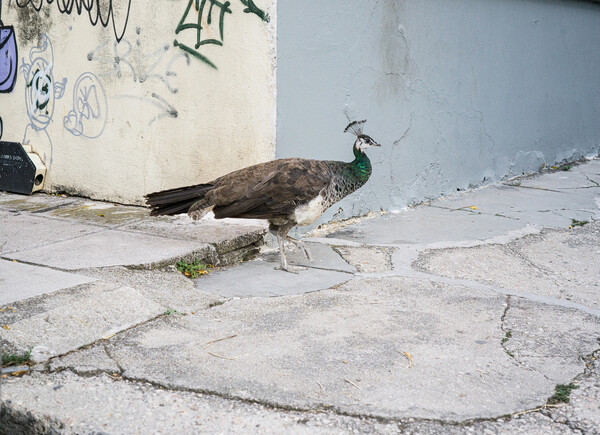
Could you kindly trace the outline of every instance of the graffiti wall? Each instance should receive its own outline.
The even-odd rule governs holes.
[[[47,166],[46,190],[56,190],[124,203],[140,203],[144,194],[150,191],[209,180],[229,171],[273,158],[275,142],[275,0],[172,0],[164,2],[134,2],[130,0],[0,0],[0,138],[30,145]]]

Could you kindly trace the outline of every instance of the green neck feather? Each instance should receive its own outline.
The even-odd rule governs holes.
[[[366,154],[355,146],[353,150],[355,157],[354,161],[351,162],[351,166],[355,175],[362,183],[366,182],[372,173],[372,169],[370,161]]]

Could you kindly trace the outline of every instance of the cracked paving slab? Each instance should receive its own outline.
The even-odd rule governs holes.
[[[521,230],[527,224],[500,216],[473,213],[459,210],[453,211],[436,207],[424,206],[420,206],[395,214],[388,214],[375,219],[364,220],[357,223],[338,230],[331,231],[324,236],[315,240],[337,246],[348,244],[352,246],[368,245],[391,246],[416,245],[426,245],[434,243],[457,243],[475,240],[484,240],[503,235],[508,232]]]
[[[600,310],[600,221],[570,230],[546,230],[540,235],[530,235],[506,245],[486,245],[467,248],[454,248],[427,251],[421,254],[419,258],[413,265],[418,270],[449,278],[470,280],[499,287],[504,290],[551,297],[558,301],[562,300],[579,304],[590,308],[596,311]]]
[[[140,433],[257,433],[317,434],[362,433],[394,434],[399,433],[424,435],[488,433],[493,434],[563,434],[597,433],[599,414],[590,399],[600,400],[600,387],[598,383],[600,368],[597,360],[591,362],[588,368],[576,381],[581,387],[571,393],[571,404],[536,412],[528,412],[484,421],[469,421],[457,424],[433,420],[423,420],[412,418],[385,421],[364,416],[346,416],[328,412],[304,412],[278,409],[251,403],[185,391],[167,390],[145,382],[134,382],[103,374],[96,376],[79,376],[69,371],[46,375],[35,373],[23,379],[12,378],[5,381],[3,387],[8,400],[0,405],[0,421],[4,412],[11,411],[11,418],[2,420],[9,432],[13,424],[16,432],[20,431],[29,411],[34,411],[38,417],[36,426],[43,434],[55,430],[65,433],[109,433],[113,434]],[[63,415],[71,416],[65,422]]]
[[[162,306],[146,298],[133,288],[95,281],[48,295],[37,297],[13,304],[14,309],[0,313],[0,323],[7,325],[7,328],[0,328],[0,341],[10,348],[22,350],[40,347],[44,349],[47,358],[66,353],[121,331],[162,314],[166,310]]]
[[[43,246],[33,249],[27,249],[5,255],[9,259],[14,259],[66,270],[75,270],[93,267],[102,267],[122,265],[140,265],[165,262],[174,258],[192,255],[196,255],[202,258],[210,253],[209,245],[171,239],[145,234],[108,229],[100,232],[84,235],[75,239],[62,240],[52,244]],[[146,248],[140,250],[140,245]]]
[[[503,346],[512,357],[521,365],[542,374],[547,379],[554,384],[565,383],[565,380],[572,379],[582,372],[582,361],[584,357],[600,347],[600,319],[596,316],[575,313],[574,310],[564,309],[559,307],[534,303],[520,298],[510,297],[509,307],[503,321],[503,328],[505,335]]]
[[[192,392],[163,390],[147,383],[129,382],[105,375],[94,377],[81,377],[67,371],[48,376],[34,374],[24,379],[6,381],[3,387],[6,395],[11,398],[7,406],[14,411],[35,409],[36,413],[48,416],[47,425],[64,433],[104,433],[117,434],[140,433],[166,434],[181,433],[254,433],[317,434],[354,433],[398,433],[398,424],[324,413],[318,414],[289,411],[274,410],[264,406],[199,394]],[[65,413],[70,415],[68,422],[52,420],[61,418]],[[19,387],[19,381],[27,384],[25,389]],[[49,389],[53,393],[48,397]]]
[[[600,189],[586,189],[557,191],[506,185],[493,185],[478,190],[435,200],[429,204],[433,207],[438,207],[456,212],[463,212],[493,216],[500,216],[520,222],[525,222],[545,227],[566,228],[570,225],[572,219],[583,220],[600,220],[600,207],[597,201],[600,197]],[[471,210],[467,207],[477,207],[477,210]]]
[[[149,270],[143,269],[132,269],[120,266],[112,267],[88,269],[79,271],[80,274],[117,285],[133,288],[146,298],[162,306],[166,309],[173,309],[182,313],[187,313],[206,308],[212,304],[223,302],[227,299],[195,288],[193,281],[185,276],[173,266],[162,269]]]
[[[494,417],[542,405],[552,393],[557,379],[570,380],[573,371],[540,350],[541,365],[554,366],[552,379],[510,357],[500,343],[504,335],[500,320],[505,310],[505,297],[459,286],[440,285],[424,280],[390,278],[376,280],[356,279],[336,289],[287,297],[264,299],[254,298],[234,300],[194,315],[165,317],[128,331],[109,341],[107,348],[127,379],[148,381],[169,388],[187,389],[287,408],[320,409],[327,407],[343,413],[399,418],[408,417],[430,418],[456,421],[473,418]],[[571,322],[584,325],[592,332],[600,327],[597,319],[570,311]],[[579,357],[591,353],[598,345],[584,342],[574,349]],[[548,330],[548,340],[565,339],[557,330]],[[555,312],[540,310],[540,316],[554,316]],[[415,367],[410,367],[405,351],[411,355]]]
[[[276,269],[279,265],[279,252],[270,252],[258,259],[240,264],[235,267],[215,271],[194,280],[195,285],[198,290],[226,298],[253,297],[273,297],[318,291],[339,285],[353,278],[356,269],[343,260],[341,256],[330,247],[322,244],[309,243],[308,246],[312,253],[313,261],[308,262],[299,249],[293,250],[288,250],[288,262],[293,265],[301,266],[308,268],[297,273],[289,273]]]
[[[2,305],[56,291],[61,289],[75,286],[93,281],[94,279],[80,274],[68,273],[47,268],[10,261],[0,259],[0,306]]]

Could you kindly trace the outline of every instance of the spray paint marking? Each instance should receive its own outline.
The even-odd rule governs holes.
[[[195,30],[195,44],[186,44],[181,42],[177,39],[174,40],[174,46],[193,56],[212,68],[217,69],[217,66],[203,54],[198,50],[202,45],[211,44],[219,46],[223,46],[224,36],[224,23],[226,14],[231,14],[230,1],[221,2],[216,0],[188,0],[187,6],[175,30],[176,35],[185,30]],[[253,0],[240,0],[242,4],[247,7],[242,12],[254,14],[264,21],[269,22],[269,15],[261,9],[257,7]],[[210,32],[213,19],[213,8],[219,9],[218,16],[218,24],[219,38],[211,37],[204,38],[203,31]],[[198,16],[195,21],[187,22],[189,16],[193,17],[194,13]],[[208,10],[206,9],[207,3],[209,3]],[[192,11],[192,6],[194,6],[195,11]]]
[[[73,92],[73,109],[69,111],[68,115],[64,117],[63,122],[65,129],[74,135],[89,138],[97,138],[103,133],[107,122],[108,104],[106,94],[102,85],[98,78],[90,72],[86,72],[80,76],[75,84]]]
[[[8,93],[12,91],[15,85],[16,81],[18,65],[18,57],[14,26],[9,26],[3,27],[0,20],[0,93]]]
[[[269,23],[270,19],[269,15],[259,8],[254,4],[253,0],[239,0],[246,6],[247,6],[244,10],[245,13],[252,13],[258,16],[263,21]]]
[[[173,44],[215,69],[217,69],[216,65],[203,55],[197,51],[200,46],[207,44],[213,44],[222,46],[224,27],[224,18],[226,13],[233,13],[229,7],[231,3],[227,0],[224,4],[216,0],[190,0],[189,1],[184,13],[175,30],[175,33],[178,34],[182,31],[190,29],[196,30],[196,42],[193,48],[181,43],[176,39]],[[207,29],[212,23],[212,17],[213,7],[216,6],[220,9],[219,18],[219,28],[220,40],[213,38],[202,39],[202,21],[204,17],[205,8],[207,1],[210,3],[206,19],[206,23]],[[186,21],[190,12],[192,5],[194,5],[197,12],[197,21],[188,23]]]
[[[23,59],[21,69],[25,79],[25,100],[30,123],[26,128],[23,140],[24,144],[30,144],[30,129],[41,134],[36,140],[45,139],[50,149],[50,157],[48,165],[52,165],[53,153],[52,141],[46,130],[53,118],[55,104],[55,100],[62,98],[65,90],[67,79],[58,82],[54,80],[53,70],[54,66],[54,59],[52,43],[46,34],[42,34],[39,41],[39,45],[31,48],[29,55],[29,64]]]
[[[123,38],[128,23],[131,4],[131,0],[127,0],[127,10],[121,24],[118,24],[112,0],[108,0],[107,4],[105,0],[57,0],[56,3],[58,9],[61,14],[71,15],[75,11],[79,15],[86,12],[92,26],[96,26],[100,22],[101,26],[106,29],[111,23],[115,38],[118,42]],[[44,0],[16,0],[16,5],[22,9],[31,5],[36,12],[40,12],[44,4]],[[51,5],[56,0],[46,0],[46,4]]]

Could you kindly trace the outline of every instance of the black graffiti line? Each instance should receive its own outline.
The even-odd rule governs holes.
[[[115,43],[114,56],[104,55],[99,57],[95,54],[104,48],[108,45],[108,41],[97,47],[92,51],[88,53],[87,57],[89,61],[95,60],[100,63],[106,64],[112,66],[113,71],[99,74],[103,77],[111,75],[113,72],[120,79],[123,75],[121,69],[121,64],[128,66],[131,70],[134,82],[138,81],[135,69],[129,61],[125,59],[131,52],[131,42],[124,40],[119,45]],[[127,47],[129,51],[125,52],[124,57],[120,57],[116,48],[122,44]]]
[[[169,116],[173,118],[178,118],[178,112],[175,107],[170,104],[166,100],[155,93],[151,93],[152,98],[146,97],[141,97],[133,95],[116,95],[111,98],[124,98],[136,100],[146,103],[148,103],[160,109],[162,113],[157,114],[154,118],[150,120],[147,125],[150,126],[154,122],[162,118]]]
[[[57,8],[61,14],[71,15],[74,8],[78,15],[82,15],[83,11],[87,12],[91,25],[95,26],[99,23],[106,29],[111,22],[116,41],[120,42],[124,35],[128,24],[131,5],[131,0],[128,0],[127,11],[121,31],[118,31],[114,12],[112,0],[109,0],[108,11],[105,18],[101,13],[100,0],[46,0],[46,4],[50,5],[56,1]],[[35,11],[40,12],[44,4],[44,0],[40,0],[38,5],[32,0],[16,0],[16,5],[21,8],[24,8],[31,4]]]
[[[155,93],[153,93],[150,95],[158,101],[152,101],[152,104],[159,108],[163,109],[164,113],[161,113],[148,124],[149,126],[153,122],[158,120],[164,117],[169,116],[176,118],[178,117],[178,111],[164,99]]]

